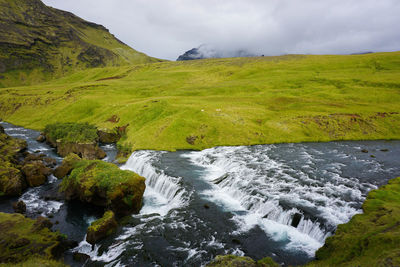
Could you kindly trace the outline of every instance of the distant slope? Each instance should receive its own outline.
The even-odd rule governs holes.
[[[276,57],[261,57],[218,59],[207,59],[195,61],[165,62],[144,65],[88,69],[63,78],[38,85],[13,88],[0,88],[0,118],[18,125],[40,130],[48,123],[61,122],[88,122],[111,129],[128,125],[125,136],[119,144],[132,149],[155,149],[164,150],[187,149],[202,149],[220,145],[246,145],[286,142],[382,139],[400,139],[400,52],[340,56],[335,55],[317,56],[291,55]]]
[[[160,61],[138,52],[118,40],[104,27],[84,20],[70,13],[52,8],[45,5],[39,0],[0,0],[0,86],[6,86],[18,84],[27,84],[36,82],[56,76],[60,76],[73,70],[96,67],[115,66],[130,64],[137,64]]]

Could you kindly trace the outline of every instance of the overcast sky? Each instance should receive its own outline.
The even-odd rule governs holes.
[[[324,54],[342,54],[371,51],[400,51],[400,0],[233,0],[70,0],[42,0],[48,5],[72,12],[85,19],[105,26],[118,38],[135,49],[155,57],[173,60],[186,51],[202,44],[208,44],[218,49],[230,51],[239,50],[246,50],[254,54],[277,55],[291,53]]]

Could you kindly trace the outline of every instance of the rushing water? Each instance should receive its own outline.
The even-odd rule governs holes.
[[[59,222],[54,228],[81,242],[73,251],[79,251],[92,256],[86,266],[202,266],[217,255],[230,253],[249,256],[255,259],[271,256],[278,262],[288,265],[302,264],[312,259],[315,252],[334,231],[338,224],[345,223],[354,215],[361,212],[361,206],[368,192],[400,174],[400,141],[353,141],[343,142],[266,145],[234,147],[218,147],[200,151],[182,151],[174,152],[140,151],[134,152],[122,169],[132,170],[145,177],[147,186],[144,196],[144,205],[139,215],[132,215],[116,233],[93,247],[83,241],[86,229],[90,222],[101,216],[101,211],[75,202],[69,203],[53,200],[46,200],[46,195],[55,190],[59,182],[52,176],[47,184],[27,191],[21,198],[27,202],[28,215],[40,214],[49,215]],[[56,157],[52,149],[35,141],[37,132],[2,123],[8,134],[28,140],[29,149],[32,153],[39,149],[48,156]],[[108,156],[105,160],[112,161],[115,157],[115,146],[105,146]],[[0,210],[8,210],[6,203],[0,203]],[[361,149],[367,149],[369,153],[363,153]],[[80,265],[69,260],[72,265]]]

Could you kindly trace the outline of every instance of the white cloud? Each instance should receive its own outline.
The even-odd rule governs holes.
[[[339,54],[369,51],[391,51],[400,50],[400,1],[396,0],[251,0],[244,1],[234,0],[227,1],[217,0],[70,0],[44,0],[45,4],[61,9],[70,11],[83,18],[104,25],[121,40],[136,49],[152,56],[174,60],[186,51],[202,44],[211,44],[218,49],[229,51],[245,49],[254,54],[276,55],[290,53],[310,53],[314,54],[329,53]]]

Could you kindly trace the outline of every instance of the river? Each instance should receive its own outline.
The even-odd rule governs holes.
[[[400,175],[400,141],[348,141],[321,143],[282,144],[232,147],[217,147],[200,151],[179,151],[175,152],[153,151],[136,151],[121,168],[134,171],[146,178],[146,187],[143,206],[140,213],[127,219],[117,232],[93,247],[84,241],[86,229],[90,223],[102,215],[102,210],[75,202],[66,203],[61,200],[49,200],[49,196],[56,190],[59,181],[51,175],[47,184],[27,190],[21,197],[27,204],[27,216],[34,217],[40,214],[50,217],[55,224],[53,228],[80,242],[78,247],[67,253],[66,262],[74,266],[83,265],[72,261],[71,255],[75,250],[90,255],[91,259],[85,266],[202,266],[219,254],[245,255],[257,259],[269,256],[282,265],[300,265],[312,260],[317,249],[322,246],[326,238],[333,234],[338,224],[348,222],[354,214],[362,213],[361,206],[368,192]],[[28,141],[28,150],[32,153],[42,153],[61,161],[51,147],[34,141],[40,133],[2,122],[5,132],[14,137],[22,138]],[[106,160],[112,162],[116,154],[115,145],[101,146],[108,152]],[[11,204],[12,200],[0,202],[0,211],[12,213]]]

